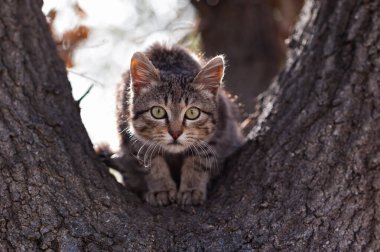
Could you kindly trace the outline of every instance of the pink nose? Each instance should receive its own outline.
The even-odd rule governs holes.
[[[178,139],[178,138],[182,133],[184,131],[180,130],[175,130],[169,129],[169,133],[173,138],[174,140]]]

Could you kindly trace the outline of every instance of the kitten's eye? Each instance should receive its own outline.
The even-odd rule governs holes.
[[[192,107],[188,109],[185,113],[185,118],[188,119],[193,120],[197,119],[200,115],[200,109],[199,109],[195,107]]]
[[[166,116],[166,112],[164,108],[160,106],[155,106],[151,108],[151,115],[156,119],[161,119],[165,117]]]

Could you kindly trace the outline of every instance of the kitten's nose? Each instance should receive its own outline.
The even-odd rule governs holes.
[[[178,137],[183,133],[182,129],[169,129],[169,134],[174,138],[172,139],[177,140]]]

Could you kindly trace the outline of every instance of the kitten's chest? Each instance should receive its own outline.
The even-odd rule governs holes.
[[[170,168],[171,174],[174,180],[177,184],[178,185],[180,181],[181,167],[182,167],[185,156],[184,154],[170,154],[168,153],[164,155],[164,158]]]

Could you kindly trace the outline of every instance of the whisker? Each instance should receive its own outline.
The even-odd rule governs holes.
[[[146,142],[143,142],[143,144],[140,148],[137,153],[137,159],[140,160],[140,152],[144,147],[146,144]]]
[[[152,157],[154,153],[156,148],[158,145],[159,144],[155,144],[152,151],[150,155],[149,166],[150,167],[151,167],[152,161]]]
[[[219,169],[218,165],[217,156],[218,156],[215,150],[206,142],[202,140],[200,140],[201,142],[207,149],[208,150],[210,151],[212,155],[210,156],[213,158],[214,162],[215,165],[217,170]]]
[[[193,158],[192,157],[193,164],[193,168],[195,164],[194,158],[195,160],[195,153],[193,153],[192,145],[193,146],[191,143],[189,146],[189,148],[192,154]]]
[[[117,133],[119,133],[120,134],[125,132],[129,130],[129,128],[126,128],[124,129]]]
[[[148,155],[149,151],[154,147],[151,147],[155,145],[149,145],[146,152],[144,153],[143,164],[145,168],[146,168],[150,167],[146,164],[145,160],[146,162],[146,158],[149,154]]]
[[[204,155],[205,153],[206,161],[206,167],[211,167],[212,169],[212,164],[209,158],[209,155],[207,155],[208,153],[207,154],[207,149],[203,146],[200,144],[197,145],[201,148],[201,149],[203,153]]]
[[[200,165],[202,162],[201,155],[199,153],[199,149],[198,151],[197,145],[193,145],[195,149],[196,153],[197,151],[198,158]],[[195,160],[194,161],[195,163]]]
[[[202,140],[198,139],[198,143],[197,144],[203,151],[206,155],[206,165],[210,164],[209,165],[209,169],[213,169],[215,165],[215,168],[219,170],[217,158],[217,154],[213,148],[206,142]],[[206,154],[210,154],[211,155],[208,155]],[[211,153],[208,153],[209,152]]]

